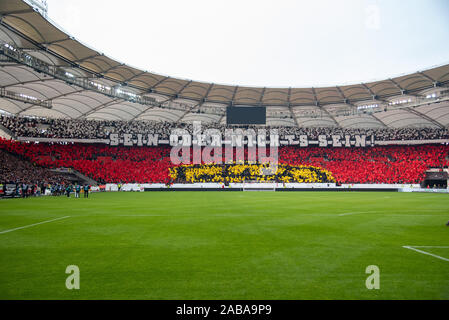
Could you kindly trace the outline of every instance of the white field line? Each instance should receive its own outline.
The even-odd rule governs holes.
[[[368,212],[350,212],[338,214],[326,213],[300,213],[292,214],[292,216],[338,216],[345,216],[359,214],[377,214],[385,216],[402,216],[421,217],[440,216],[442,215],[434,214],[423,215],[419,214],[416,215],[412,214],[393,214],[383,213],[372,211]],[[169,214],[164,215],[162,214],[130,214],[128,215],[115,215],[115,217],[201,217],[204,215],[196,215],[186,214],[182,215],[176,214],[177,215]],[[206,215],[206,217],[275,217],[276,215],[245,214],[244,214],[214,214],[210,215]]]
[[[436,248],[449,249],[449,246],[412,246],[410,247],[417,248]]]
[[[440,216],[447,215],[446,213],[438,214],[418,214],[398,213],[391,213],[393,214],[379,212],[377,211],[373,211],[369,212],[351,212],[338,214],[338,216],[344,216],[358,214],[369,214],[367,213],[383,215],[388,216],[402,216],[421,217]]]
[[[15,228],[3,231],[0,232],[0,234],[4,234],[18,230],[28,228],[35,226],[52,222],[60,220],[69,218],[71,216],[67,216],[59,218],[58,218],[41,222],[25,226]]]
[[[131,214],[127,215],[114,215],[114,217],[169,217],[167,218],[174,217],[276,217],[276,214],[271,215],[263,214],[212,214],[208,215],[190,214],[168,214],[164,215],[160,214]],[[319,213],[299,213],[297,214],[291,214],[286,215],[287,217],[292,216],[299,216],[297,215],[306,216],[335,216],[335,214]]]
[[[406,214],[391,214],[391,216],[403,216],[420,217],[428,217],[435,216],[439,217],[443,216],[447,216],[447,213],[437,214],[408,214],[404,213]]]
[[[441,260],[449,262],[449,259],[421,250],[415,248],[417,247],[424,248],[449,248],[449,247],[431,246],[403,246],[403,248],[404,248],[415,251],[419,253],[431,256]]]

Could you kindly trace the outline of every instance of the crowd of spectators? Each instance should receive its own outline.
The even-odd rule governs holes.
[[[57,138],[74,139],[109,139],[110,133],[116,133],[120,135],[127,134],[159,134],[159,138],[167,141],[173,129],[187,129],[191,134],[193,130],[192,124],[183,123],[148,121],[116,121],[82,120],[18,117],[6,115],[0,115],[0,124],[12,132],[14,136],[19,137]],[[289,135],[293,135],[297,137],[301,135],[307,135],[309,139],[316,140],[319,135],[323,135],[330,136],[336,134],[343,135],[361,135],[374,136],[376,141],[419,140],[449,139],[449,128],[440,129],[432,128],[423,128],[419,129],[413,128],[354,129],[333,127],[321,128],[275,127],[268,127],[267,125],[266,129],[277,129],[282,138]],[[230,127],[225,125],[215,124],[208,124],[202,123],[202,129],[217,129],[224,133],[225,129]],[[250,126],[248,127],[256,129],[260,127]]]
[[[47,168],[41,167],[27,160],[24,160],[5,151],[0,149],[0,181],[4,183],[21,183],[32,184],[51,183],[49,184],[65,183],[66,181],[62,175],[52,172]]]
[[[337,182],[344,183],[386,183],[391,184],[420,183],[424,180],[426,171],[430,168],[441,168],[449,166],[449,146],[445,145],[423,145],[419,146],[392,146],[365,148],[303,148],[287,147],[279,149],[279,158],[281,163],[294,164],[305,164],[324,168],[333,174]]]
[[[424,180],[426,170],[433,167],[440,168],[449,166],[449,145],[422,145],[420,146],[393,146],[362,148],[327,148],[311,147],[307,148],[289,147],[280,147],[279,152],[279,160],[281,164],[296,166],[311,166],[324,169],[331,173],[338,183],[419,183]],[[0,148],[29,160],[38,167],[55,168],[65,167],[74,169],[95,180],[100,183],[160,183],[169,184],[173,182],[170,176],[170,169],[175,167],[170,159],[170,147],[166,146],[152,147],[114,147],[102,144],[66,144],[26,143],[0,139]],[[17,180],[21,180],[27,177],[36,177],[35,173],[20,167],[16,168],[16,160],[5,157],[3,167],[12,171],[7,177]]]
[[[231,183],[258,182],[297,183],[330,183],[335,181],[331,173],[321,168],[310,166],[294,166],[282,164],[277,164],[276,169],[270,170],[270,174],[267,174],[268,164],[251,164],[246,163],[242,164],[212,164],[182,165],[170,169],[170,177],[174,182],[181,183],[223,183],[227,185]]]
[[[111,183],[156,182],[169,183],[168,168],[172,165],[170,159],[170,149],[166,147],[142,148],[111,147],[101,144],[91,144],[87,145],[83,144],[43,144],[25,143],[8,140],[2,140],[0,137],[0,150],[3,149],[21,156],[42,167],[53,168],[72,168],[100,183]]]

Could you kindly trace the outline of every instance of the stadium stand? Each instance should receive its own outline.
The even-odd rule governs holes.
[[[288,147],[280,149],[280,161],[284,163],[304,163],[311,165],[325,168],[331,172],[339,183],[370,183],[374,184],[381,183],[420,183],[424,177],[425,171],[431,167],[444,167],[449,165],[446,157],[449,151],[449,146],[435,145],[425,145],[423,146],[400,146],[344,149],[342,148],[311,148],[303,149]]]
[[[99,182],[123,183],[142,182],[152,183],[159,182],[168,183],[168,167],[171,165],[169,155],[170,149],[167,147],[139,148],[112,147],[101,145],[57,144],[33,144],[17,142],[6,140],[0,140],[0,148],[24,157],[40,166],[51,168],[70,167]]]
[[[388,184],[399,183],[420,183],[424,179],[426,170],[433,167],[449,167],[449,145],[423,145],[421,146],[397,146],[362,148],[325,148],[311,147],[307,148],[283,147],[279,149],[280,164],[294,166],[310,166],[327,170],[339,183],[370,183],[375,184],[384,183]],[[174,167],[170,160],[170,147],[113,147],[105,145],[25,143],[2,139],[0,143],[0,148],[25,158],[39,166],[50,168],[70,167],[97,181],[104,183],[161,183],[168,184],[173,182],[169,170]],[[185,178],[181,182],[193,182]],[[209,177],[210,182],[215,178]]]
[[[116,133],[120,135],[127,133],[132,134],[146,133],[149,134],[159,134],[161,138],[168,139],[172,130],[182,128],[192,133],[193,129],[192,124],[182,123],[150,121],[112,121],[82,120],[18,117],[4,115],[0,115],[0,125],[3,125],[17,137],[61,138],[70,139],[108,139],[111,133]],[[449,139],[449,128],[411,128],[407,127],[403,128],[359,128],[355,129],[347,128],[333,128],[329,127],[313,128],[305,128],[279,126],[273,127],[267,126],[266,129],[277,129],[281,137],[289,135],[306,135],[313,139],[317,139],[319,135],[325,135],[330,136],[334,134],[347,135],[363,134],[369,136],[373,135],[377,141],[420,140]],[[219,129],[223,134],[226,128],[231,128],[231,126],[212,124],[202,124],[203,129]],[[248,128],[258,129],[254,126],[245,126]]]
[[[24,183],[30,185],[53,184],[64,184],[68,182],[63,176],[50,171],[50,169],[39,166],[34,162],[30,162],[17,155],[19,154],[14,155],[0,148],[0,183]]]
[[[274,174],[268,175],[264,175],[264,168],[266,169],[268,165],[256,164],[205,164],[201,165],[182,165],[169,170],[172,181],[179,183],[223,183],[227,184],[231,183],[254,182],[303,183],[324,183],[335,182],[335,180],[330,172],[320,168],[311,166],[304,166],[300,165],[296,166],[285,164],[278,165]]]
[[[266,129],[277,129],[281,139],[289,140],[279,148],[279,159],[287,174],[277,176],[275,181],[306,181],[379,184],[398,183],[420,183],[424,179],[426,170],[432,167],[441,168],[448,165],[449,121],[449,64],[388,79],[357,84],[315,88],[266,88],[216,84],[176,78],[136,69],[92,49],[58,28],[42,12],[19,0],[11,0],[0,6],[1,21],[0,30],[0,135],[14,140],[0,140],[0,148],[4,154],[2,179],[10,179],[11,162],[16,162],[27,168],[36,168],[36,172],[25,175],[36,180],[48,180],[46,168],[55,169],[70,168],[100,183],[159,183],[213,181],[260,179],[257,175],[251,175],[251,166],[239,164],[218,168],[204,166],[176,169],[169,159],[170,147],[166,144],[173,129],[185,129],[192,135],[193,127],[192,122],[201,121],[202,130],[217,129],[221,132],[234,127],[226,125],[227,108],[237,106],[266,108]],[[328,147],[318,148],[316,141],[301,148],[290,143],[289,136],[306,136],[311,142],[324,135],[331,141],[333,135],[346,136],[366,136],[366,143],[350,148],[352,140],[342,148]],[[158,146],[113,146],[111,133],[121,135],[158,134]],[[301,169],[303,174],[315,172],[318,178],[299,178]],[[190,169],[205,173],[191,176],[185,174]],[[43,138],[39,143],[26,143]],[[234,173],[243,169],[243,176]],[[245,126],[254,130],[261,127]],[[17,179],[26,178],[18,173]]]

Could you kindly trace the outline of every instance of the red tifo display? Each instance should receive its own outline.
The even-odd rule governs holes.
[[[449,145],[423,145],[421,146],[404,146],[357,148],[321,148],[313,147],[307,148],[285,147],[279,148],[279,162],[284,164],[297,165],[309,165],[323,168],[331,172],[339,183],[419,183],[424,179],[426,170],[432,167],[449,167]],[[174,167],[170,159],[170,147],[114,147],[103,145],[26,143],[0,139],[0,148],[11,153],[22,157],[40,166],[48,168],[72,168],[101,183],[170,183],[169,168]]]

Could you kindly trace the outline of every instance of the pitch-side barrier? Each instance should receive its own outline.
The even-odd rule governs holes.
[[[349,192],[353,191],[364,192],[374,191],[385,192],[418,192],[449,193],[448,189],[422,189],[419,184],[347,184],[337,185],[334,183],[316,183],[312,184],[302,183],[249,183],[232,183],[228,185],[220,183],[194,183],[192,184],[174,184],[170,185],[160,184],[126,184],[120,185],[120,191],[118,184],[106,184],[103,190],[107,192],[115,192],[119,191],[128,192],[174,191],[270,191],[283,192],[306,191],[334,191]]]

